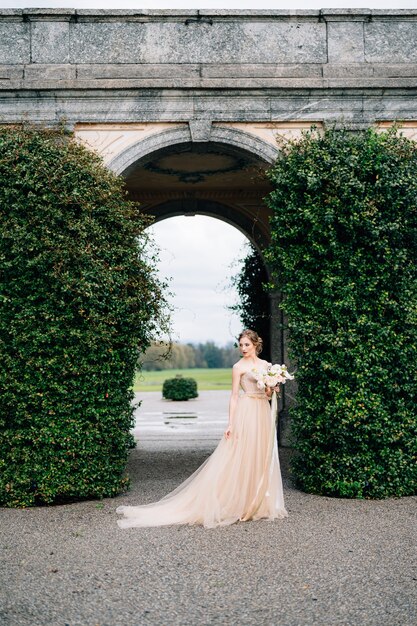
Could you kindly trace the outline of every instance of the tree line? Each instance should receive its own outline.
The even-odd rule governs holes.
[[[239,359],[239,352],[232,342],[222,347],[217,346],[213,341],[208,342],[195,344],[193,343],[184,343],[153,342],[140,359],[141,369],[147,371],[158,371],[168,369],[213,368],[229,368]]]

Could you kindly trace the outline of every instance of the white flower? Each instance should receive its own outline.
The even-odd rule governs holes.
[[[272,364],[266,369],[257,370],[255,367],[251,370],[257,383],[258,389],[263,390],[267,387],[273,388],[280,384],[285,384],[287,380],[293,380],[294,376],[289,373],[285,365]]]

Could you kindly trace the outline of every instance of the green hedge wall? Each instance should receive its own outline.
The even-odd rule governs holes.
[[[417,146],[393,130],[380,134],[373,130],[356,133],[331,129],[322,136],[316,131],[306,134],[300,142],[288,144],[269,175],[275,189],[266,200],[272,211],[272,243],[267,255],[284,296],[283,307],[288,317],[292,357],[297,365],[298,399],[296,408],[292,411],[295,446],[299,453],[293,465],[298,485],[308,492],[333,496],[378,498],[414,494],[417,486],[416,431],[417,381]]]
[[[100,159],[63,132],[3,127],[0,131],[0,205],[1,217],[0,262],[1,269],[0,288],[1,309],[0,324],[0,503],[10,506],[26,506],[89,497],[112,496],[126,488],[128,481],[124,474],[128,450],[132,445],[130,430],[132,424],[131,387],[139,353],[148,346],[156,328],[164,321],[163,285],[155,277],[153,256],[144,230],[148,222],[133,203],[127,201],[122,181],[107,170]]]

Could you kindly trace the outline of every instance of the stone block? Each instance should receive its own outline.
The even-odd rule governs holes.
[[[159,20],[163,19],[163,21],[178,20],[181,18],[198,18],[199,11],[195,9],[189,9],[185,10],[179,9],[171,9],[168,11],[165,9],[130,9],[126,10],[110,9],[76,9],[77,22],[117,22],[121,23],[138,21],[143,22],[154,20]]]
[[[347,9],[334,9],[330,8],[328,9],[323,9],[320,11],[321,17],[324,21],[329,22],[342,22],[346,23],[359,22],[370,21],[373,11],[369,9],[353,9],[355,8]]]
[[[146,78],[160,79],[173,78],[185,78],[200,77],[199,64],[79,64],[77,67],[77,75],[80,80],[91,79],[123,79]]]
[[[101,23],[92,23],[88,22],[71,24],[70,49],[70,62],[80,64],[91,64],[142,63],[144,60],[142,51],[145,43],[144,37],[145,33],[143,24],[131,23],[115,23],[111,22]]]
[[[19,123],[25,120],[35,123],[49,124],[53,124],[57,122],[59,118],[57,115],[57,104],[51,96],[33,95],[17,96],[11,92],[6,92],[0,96],[0,123]]]
[[[372,20],[380,19],[385,21],[387,20],[392,21],[392,18],[398,18],[402,21],[409,20],[417,21],[417,9],[373,9],[371,12],[372,16]]]
[[[56,63],[68,63],[69,59],[69,23],[56,21],[50,22],[32,22],[31,29],[32,62],[45,64]]]
[[[21,80],[23,77],[23,65],[0,65],[0,80]]]
[[[358,78],[352,79],[348,78],[338,79],[328,79],[327,83],[327,87],[331,89],[358,90],[372,88],[376,94],[381,95],[385,89],[405,89],[415,88],[417,84],[416,80],[413,78],[378,78],[374,77],[371,79],[368,78],[364,79]]]
[[[323,65],[323,78],[334,78],[343,79],[372,77],[374,74],[374,69],[372,64],[359,63],[355,64],[333,64]]]
[[[30,62],[30,45],[29,24],[25,23],[5,22],[0,22],[0,63],[7,64],[20,64]]]
[[[416,111],[417,88],[413,91],[410,90],[408,94],[406,93],[401,96],[372,97],[364,100],[364,105],[367,115],[372,119],[377,121],[388,120],[417,120]]]
[[[377,77],[417,77],[417,63],[412,63],[408,64],[372,64],[374,76]]]
[[[326,38],[326,25],[321,23],[273,22],[220,22],[204,23],[153,22],[145,23],[79,23],[71,24],[71,62],[76,63],[210,63],[320,63],[327,61]]]
[[[417,21],[376,21],[364,25],[365,43],[365,60],[370,63],[413,63],[417,62]]]
[[[363,78],[369,77],[374,79],[393,78],[410,78],[417,77],[417,64],[408,64],[360,63],[358,64],[331,64],[323,66],[323,76],[326,78],[338,78],[342,79]],[[368,84],[374,85],[374,80]]]
[[[119,91],[110,96],[103,91],[94,93],[94,97],[89,97],[87,93],[75,98],[65,98],[63,94],[57,101],[66,118],[78,122],[120,122],[124,123],[135,122],[187,122],[193,118],[194,100],[192,96],[186,94],[177,96],[168,94],[162,98],[158,92],[154,95],[138,90],[139,91],[127,92]]]
[[[271,96],[271,120],[281,122],[281,121],[296,120],[311,121],[311,123],[323,121],[326,122],[333,122],[339,120],[343,122],[362,121],[363,109],[363,96],[361,91],[352,94],[342,88],[333,93],[326,89],[321,91],[314,92],[311,96],[306,95],[304,91],[300,90],[291,94],[284,94],[280,97],[275,96]]]
[[[30,65],[26,65],[24,74],[25,80],[32,81],[36,81],[67,80],[74,80],[76,76],[76,67],[66,64],[32,64]]]
[[[27,8],[23,10],[23,15],[30,21],[48,21],[46,22],[58,21],[62,22],[66,21],[70,21],[76,14],[76,10],[67,8],[48,8],[44,9],[40,8]]]
[[[357,63],[364,62],[364,46],[363,23],[359,22],[332,22],[328,24],[328,63]]]
[[[22,19],[23,13],[22,9],[8,9],[0,8],[0,18],[1,22],[22,22]]]
[[[194,97],[193,101],[194,105],[194,117],[200,118],[207,117],[214,120],[221,121],[226,120],[235,121],[270,120],[270,98],[266,95],[258,95],[250,97],[245,94],[232,94],[228,97],[215,96],[211,94],[207,94],[203,97]]]
[[[322,76],[322,68],[321,64],[243,64],[236,65],[211,63],[213,64],[206,64],[201,66],[201,76],[204,78],[303,78],[318,78]]]
[[[210,140],[210,136],[212,127],[212,121],[209,119],[193,119],[195,120],[190,120],[189,125],[191,140],[194,142],[206,142]]]

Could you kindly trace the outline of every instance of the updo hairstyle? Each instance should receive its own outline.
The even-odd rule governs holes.
[[[263,341],[261,337],[254,331],[250,329],[244,329],[240,334],[238,338],[238,343],[244,337],[246,337],[254,344],[256,353],[258,355],[262,352],[263,346]]]

